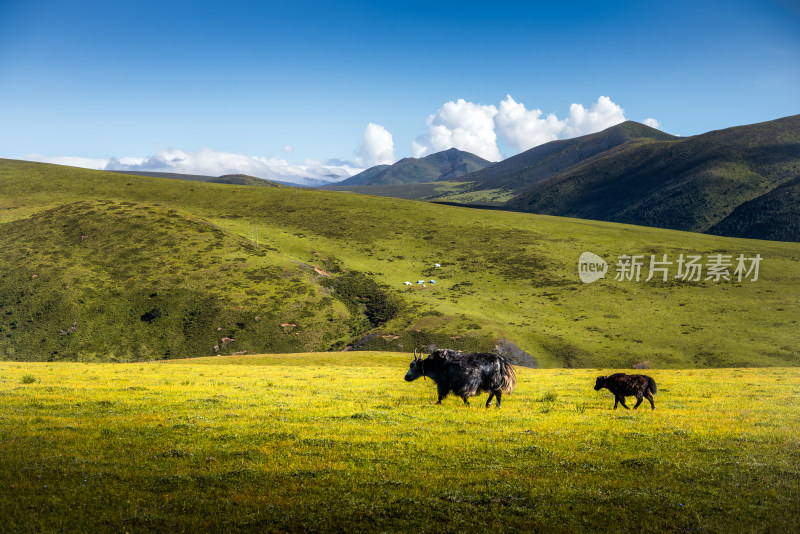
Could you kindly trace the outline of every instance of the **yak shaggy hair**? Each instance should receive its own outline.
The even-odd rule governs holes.
[[[657,387],[655,381],[651,377],[644,375],[628,375],[624,373],[616,373],[609,376],[598,376],[596,382],[594,389],[598,391],[603,388],[607,388],[615,397],[614,410],[620,402],[625,409],[630,409],[625,403],[625,396],[634,396],[638,399],[634,407],[635,410],[642,403],[643,397],[648,399],[653,410],[654,404],[653,396],[657,391]]]
[[[516,375],[512,365],[504,357],[489,353],[462,353],[447,349],[438,349],[424,359],[415,357],[405,377],[405,381],[412,381],[422,377],[429,377],[436,383],[438,394],[438,405],[450,392],[462,398],[465,404],[469,405],[468,398],[484,392],[490,393],[485,407],[490,407],[492,399],[496,396],[496,405],[500,408],[502,393],[511,394],[516,386]]]

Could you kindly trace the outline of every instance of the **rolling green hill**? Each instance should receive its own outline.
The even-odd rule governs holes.
[[[15,359],[81,359],[116,360],[185,357],[201,354],[226,353],[260,347],[264,337],[279,351],[297,350],[350,335],[341,323],[348,315],[300,266],[274,252],[219,229],[191,215],[161,206],[105,200],[86,200],[55,207],[3,225],[3,273],[0,277],[3,317],[0,328],[7,357]],[[303,323],[303,329],[282,328],[281,323]],[[295,335],[284,335],[291,329]]]
[[[338,183],[334,187],[366,186],[400,184],[430,182],[453,179],[484,168],[492,163],[473,154],[453,148],[448,150],[429,155],[422,158],[405,158],[391,165],[381,165],[371,168]]]
[[[247,353],[341,350],[348,344],[361,349],[406,351],[431,346],[491,350],[504,338],[512,351],[516,345],[546,367],[630,366],[639,363],[663,367],[767,365],[799,365],[800,245],[729,238],[531,214],[479,210],[379,197],[294,188],[241,186],[162,179],[0,159],[0,343],[0,358],[15,360],[128,360]],[[644,281],[614,280],[613,271],[619,255],[667,255],[674,263],[680,254],[708,256],[720,253],[763,257],[758,281]],[[584,250],[603,256],[612,268],[607,279],[584,285],[577,278],[577,260]]]

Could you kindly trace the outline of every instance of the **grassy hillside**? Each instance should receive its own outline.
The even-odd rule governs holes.
[[[614,411],[611,394],[591,390],[597,370],[518,370],[518,387],[499,409],[483,409],[484,396],[465,408],[457,398],[447,398],[437,407],[432,381],[403,382],[409,355],[362,353],[355,355],[294,355],[250,357],[247,365],[222,358],[166,364],[0,363],[0,393],[5,411],[0,421],[0,515],[3,529],[12,532],[489,532],[794,532],[800,519],[797,423],[800,413],[800,374],[797,369],[650,371],[659,386],[655,410]]]
[[[7,252],[0,257],[0,356],[18,360],[89,359],[130,359],[212,355],[218,353],[340,350],[350,343],[361,349],[409,351],[428,346],[491,350],[502,338],[514,343],[544,366],[592,367],[600,365],[627,368],[644,361],[655,367],[799,365],[800,245],[724,238],[656,229],[517,213],[485,211],[384,198],[292,188],[262,188],[168,180],[6,160],[0,163],[0,245]],[[763,257],[759,281],[644,282],[613,280],[614,264],[622,254],[703,255],[718,253]],[[577,278],[577,260],[584,250],[604,256],[613,269],[607,279],[586,285]],[[422,278],[427,285],[405,286]]]
[[[395,184],[409,184],[454,179],[490,166],[491,162],[467,152],[453,148],[448,150],[429,155],[422,158],[405,158],[391,165],[380,165],[366,170],[339,183],[335,187],[366,186],[383,186]]]
[[[321,342],[348,338],[346,309],[328,297],[311,272],[270,250],[224,232],[188,214],[156,206],[114,201],[83,201],[52,208],[3,225],[4,270],[0,276],[3,316],[0,326],[6,358],[41,360],[81,359],[114,360],[169,358],[260,349],[266,337],[277,350],[291,351],[317,347]],[[282,323],[300,323],[304,328],[281,328]]]

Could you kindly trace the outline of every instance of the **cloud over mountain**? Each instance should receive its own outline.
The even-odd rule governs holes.
[[[436,113],[427,118],[428,132],[418,137],[413,144],[413,154],[417,157],[451,148],[468,151],[492,161],[502,160],[497,144],[498,136],[516,151],[520,152],[557,139],[565,139],[594,133],[626,121],[624,109],[615,103],[608,96],[602,96],[587,108],[578,103],[571,104],[568,116],[560,120],[554,112],[545,116],[540,109],[527,109],[525,105],[508,96],[500,102],[499,107],[468,102],[462,99],[445,103]],[[655,119],[647,119],[647,125],[659,125]]]
[[[644,124],[653,128],[658,129],[660,128],[660,122],[657,120],[653,118],[648,118],[643,121],[643,125]]]
[[[395,162],[393,137],[391,133],[382,126],[374,123],[369,122],[365,130],[363,140],[356,150],[356,158],[355,162],[357,166],[366,168],[384,164],[391,164]]]
[[[428,133],[419,136],[413,143],[413,156],[417,158],[452,148],[455,148],[472,153],[490,161],[498,161],[502,159],[496,143],[495,123],[494,119],[498,111],[495,106],[477,104],[460,99],[446,103],[434,114],[427,118]]]
[[[500,103],[499,111],[495,120],[499,135],[510,145],[519,151],[524,151],[553,140],[571,138],[598,132],[626,121],[624,110],[608,97],[602,96],[587,109],[582,104],[574,103],[570,106],[569,116],[561,120],[553,113],[543,117],[540,109],[527,110],[523,103],[518,103],[508,94],[506,99]]]

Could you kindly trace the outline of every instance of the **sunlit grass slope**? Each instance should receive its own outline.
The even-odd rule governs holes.
[[[469,349],[490,349],[504,337],[533,355],[543,367],[581,367],[602,365],[626,368],[641,361],[655,367],[794,365],[800,364],[800,244],[726,238],[633,226],[525,214],[488,211],[342,193],[286,188],[259,188],[158,179],[7,160],[0,162],[0,261],[0,350],[5,359],[132,359],[214,355],[215,343],[222,353],[338,350],[351,342],[364,349],[411,351],[431,344]],[[622,254],[705,255],[718,253],[763,257],[759,281],[644,282],[613,280],[613,265]],[[598,253],[612,265],[609,278],[583,285],[577,277],[577,259],[584,250]],[[403,281],[432,280],[435,284],[404,286]],[[206,315],[204,302],[212,302],[218,311]]]
[[[316,284],[314,275],[283,256],[214,227],[187,214],[158,206],[106,201],[84,201],[42,211],[24,219],[5,224],[2,239],[5,271],[0,277],[0,293],[4,298],[2,331],[5,335],[5,356],[12,359],[49,359],[120,360],[182,357],[252,349],[269,339],[276,350],[293,351],[315,348],[322,344],[349,339],[346,309]],[[304,328],[280,326],[300,322]]]
[[[655,410],[614,411],[610,393],[592,391],[596,370],[534,370],[517,367],[518,387],[499,410],[482,408],[484,396],[465,408],[456,397],[436,406],[432,381],[403,382],[408,355],[365,352],[345,355],[305,354],[186,360],[172,363],[112,364],[0,362],[0,514],[3,529],[12,532],[211,532],[333,531],[360,532],[793,532],[800,519],[800,440],[800,373],[797,369],[691,370],[650,370],[659,387]]]

